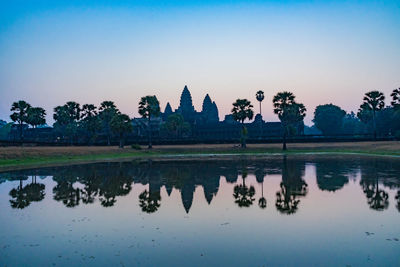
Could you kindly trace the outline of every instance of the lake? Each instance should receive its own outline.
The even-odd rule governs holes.
[[[268,157],[257,160],[245,158],[176,161],[116,162],[41,168],[0,173],[0,266],[235,266],[400,266],[400,158],[359,156],[290,155]]]

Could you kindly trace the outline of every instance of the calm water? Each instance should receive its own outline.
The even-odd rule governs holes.
[[[346,156],[306,156],[280,156],[258,161],[241,160],[225,161],[156,162],[137,163],[133,162],[95,164],[27,170],[0,174],[0,266],[267,266],[400,266],[400,159]]]

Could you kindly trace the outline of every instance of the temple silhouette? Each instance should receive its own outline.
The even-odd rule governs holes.
[[[175,138],[165,131],[162,126],[168,119],[168,117],[174,114],[180,114],[190,126],[191,129],[178,138],[182,139],[189,139],[193,141],[237,141],[240,137],[240,123],[234,120],[231,114],[225,115],[224,120],[220,122],[219,115],[219,111],[216,102],[212,100],[209,94],[206,94],[203,100],[201,111],[197,111],[194,107],[192,97],[187,85],[185,85],[180,96],[179,106],[174,110],[168,101],[163,111],[158,118],[152,118],[151,125],[153,140],[166,140]],[[246,123],[249,139],[264,139],[270,137],[280,137],[282,133],[281,122],[265,122],[262,118],[261,114],[257,113],[253,121]],[[132,121],[134,128],[133,134],[130,138],[142,139],[147,138],[147,120],[140,118],[134,118]],[[303,127],[299,127],[299,132],[302,132]]]

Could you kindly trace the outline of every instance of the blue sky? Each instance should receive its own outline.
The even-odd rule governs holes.
[[[141,95],[157,94],[163,108],[168,100],[173,108],[177,108],[182,88],[186,83],[191,91],[195,106],[199,111],[206,92],[217,102],[221,118],[230,111],[232,102],[237,98],[247,98],[255,102],[255,91],[264,90],[267,97],[263,103],[264,118],[269,121],[278,120],[272,112],[271,99],[275,93],[281,90],[293,91],[300,102],[304,103],[308,109],[306,121],[309,125],[316,105],[330,103],[336,104],[348,111],[356,111],[365,92],[371,90],[382,90],[388,98],[391,91],[400,86],[400,19],[400,1],[219,1],[104,1],[3,1],[0,16],[0,118],[9,120],[9,109],[13,101],[24,99],[34,105],[46,108],[51,123],[52,108],[72,99],[82,104],[89,103],[99,104],[102,100],[109,99],[115,101],[122,111],[132,116],[137,116],[137,104]]]

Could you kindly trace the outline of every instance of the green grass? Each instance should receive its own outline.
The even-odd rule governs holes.
[[[56,156],[45,156],[32,158],[8,159],[0,159],[0,170],[19,168],[36,167],[53,165],[66,164],[85,162],[108,161],[121,159],[144,159],[153,158],[153,159],[166,157],[203,156],[220,155],[218,156],[247,155],[256,156],[278,154],[314,154],[318,153],[333,154],[358,154],[365,155],[388,156],[400,156],[400,151],[370,150],[346,149],[311,149],[291,149],[285,152],[280,149],[274,148],[253,148],[245,150],[237,149],[222,149],[218,150],[214,149],[202,149],[195,151],[188,150],[170,149],[167,151],[159,151],[155,150],[151,151],[145,150],[140,150],[126,149],[126,151],[120,152],[98,154],[82,155]]]

